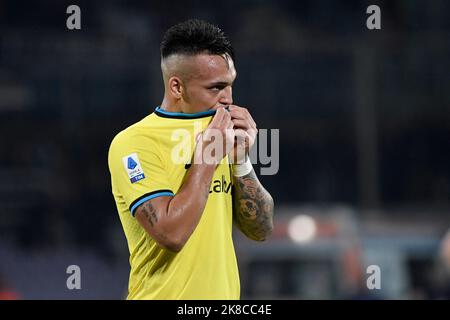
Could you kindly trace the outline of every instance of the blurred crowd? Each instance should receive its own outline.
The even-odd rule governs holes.
[[[46,250],[70,248],[93,249],[104,259],[126,259],[126,245],[111,194],[107,158],[109,143],[116,133],[150,113],[161,102],[163,91],[159,60],[159,45],[163,31],[175,23],[193,17],[205,19],[221,26],[236,48],[238,77],[233,91],[235,102],[250,109],[260,128],[280,128],[280,169],[277,175],[261,177],[278,205],[312,203],[317,205],[343,203],[359,209],[361,220],[376,209],[379,218],[388,222],[393,218],[408,221],[411,212],[439,225],[434,234],[438,238],[450,225],[450,149],[448,143],[450,129],[450,79],[447,74],[450,69],[450,1],[381,1],[382,30],[371,32],[365,26],[367,1],[282,1],[232,0],[207,4],[200,2],[123,1],[77,1],[82,13],[82,30],[68,31],[65,25],[67,1],[35,1],[25,4],[19,0],[0,1],[0,244],[7,241],[24,250]],[[440,250],[440,262],[430,261],[433,252],[427,258],[434,270],[418,278],[428,279],[418,285],[417,298],[449,298],[450,239],[448,235],[440,247],[433,245],[436,254]],[[0,280],[0,298],[20,297]]]

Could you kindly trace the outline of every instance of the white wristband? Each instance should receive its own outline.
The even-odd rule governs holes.
[[[236,164],[232,166],[233,174],[236,177],[241,177],[246,175],[250,173],[253,169],[250,159],[251,158],[247,158],[246,162],[245,162],[241,164]]]

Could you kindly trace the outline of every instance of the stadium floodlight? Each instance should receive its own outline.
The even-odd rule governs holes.
[[[288,229],[288,234],[291,239],[292,240],[297,243],[305,243],[311,241],[316,236],[317,228],[315,220],[311,216],[307,215],[297,215],[289,222]]]

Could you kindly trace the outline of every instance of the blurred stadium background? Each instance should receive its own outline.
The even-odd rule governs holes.
[[[122,299],[125,295],[128,277],[128,252],[111,193],[107,159],[108,144],[117,132],[148,114],[162,100],[163,90],[159,64],[159,44],[163,33],[169,26],[189,18],[201,18],[217,24],[227,33],[237,52],[238,78],[234,87],[235,103],[249,107],[260,128],[280,128],[280,165],[278,175],[260,177],[276,201],[275,228],[272,239],[264,243],[253,243],[236,233],[236,247],[241,273],[242,299],[450,299],[450,277],[442,255],[443,238],[450,225],[450,2],[443,0],[348,1],[314,0],[294,1],[255,0],[201,1],[138,1],[112,0],[42,1],[0,0],[0,275],[0,297],[27,299]],[[366,7],[375,3],[381,7],[382,30],[372,32],[366,28]],[[66,9],[71,3],[81,7],[81,31],[69,31],[66,27]],[[366,290],[367,268],[370,264],[381,267],[381,290]],[[81,267],[81,290],[68,290],[66,268],[73,263]]]

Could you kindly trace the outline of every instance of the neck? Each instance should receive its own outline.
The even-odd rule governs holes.
[[[160,106],[161,108],[162,109],[169,112],[182,112],[182,110],[178,103],[177,103],[171,99],[166,96],[165,96]]]

